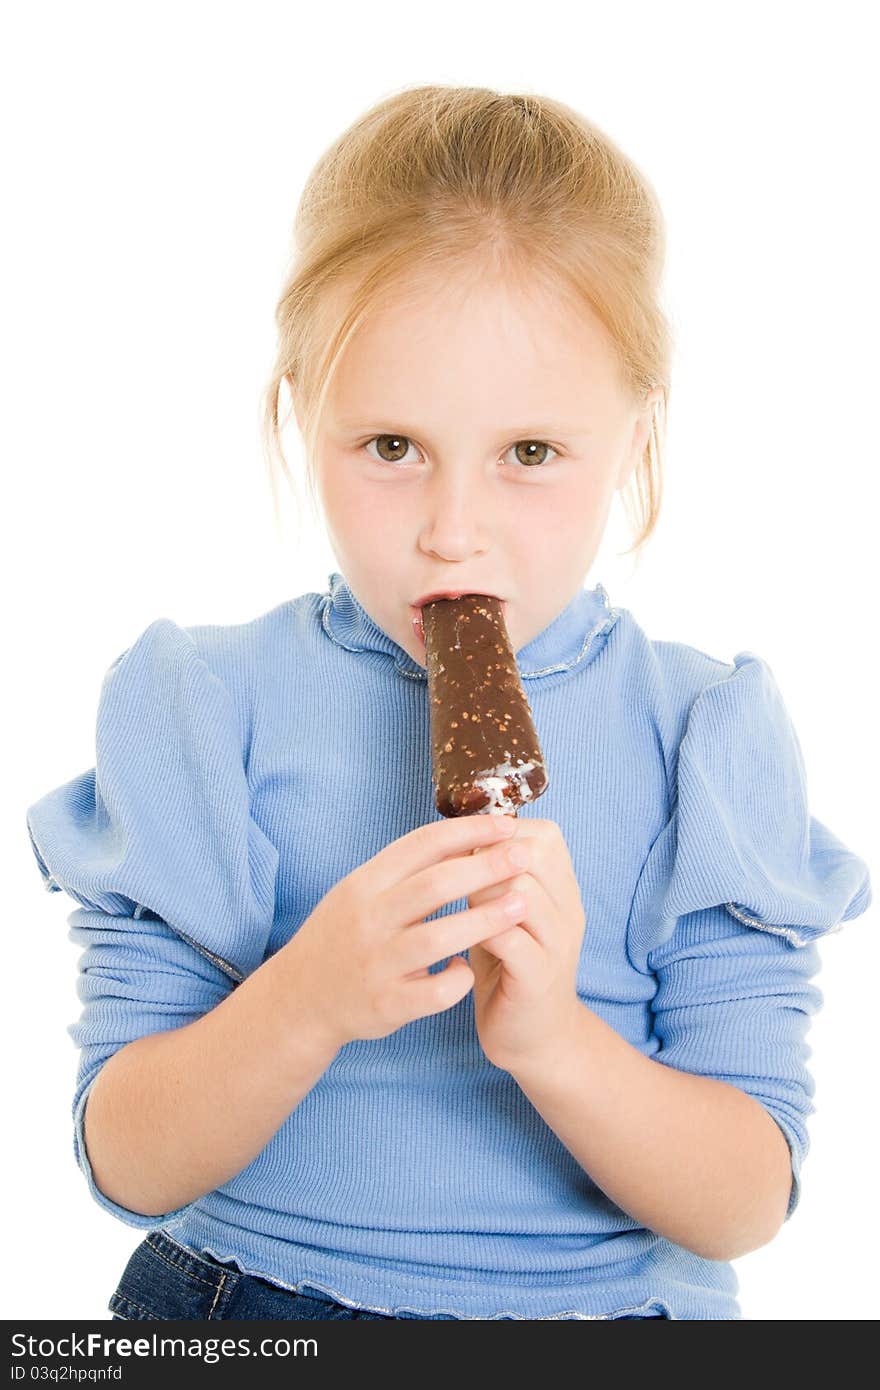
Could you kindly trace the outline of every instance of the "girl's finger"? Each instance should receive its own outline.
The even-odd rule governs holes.
[[[464,817],[447,818],[421,826],[394,841],[354,871],[368,880],[372,891],[378,893],[451,856],[460,856],[476,848],[492,845],[515,834],[516,820],[508,816],[478,814]]]

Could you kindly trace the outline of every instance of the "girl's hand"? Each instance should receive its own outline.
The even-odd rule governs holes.
[[[521,893],[526,906],[515,924],[492,933],[469,949],[470,964],[475,976],[474,1002],[477,1031],[485,1054],[495,1065],[514,1072],[518,1064],[533,1061],[543,1048],[551,1051],[567,1034],[575,1010],[581,1006],[576,987],[577,970],[586,923],[580,891],[563,833],[553,820],[518,820],[516,834],[507,851],[522,849],[526,861],[511,881],[478,890],[468,898],[469,907],[479,908],[511,890]]]
[[[287,944],[266,964],[283,979],[288,974],[297,981],[296,998],[307,1001],[308,1018],[303,1016],[301,1002],[291,1027],[308,1027],[337,1048],[353,1040],[383,1037],[409,1022],[454,1006],[471,989],[475,975],[465,959],[456,953],[498,932],[516,918],[505,911],[504,888],[481,906],[431,921],[422,920],[447,904],[508,879],[517,871],[507,858],[508,843],[516,828],[509,817],[478,815],[429,823],[397,839],[333,886]],[[428,967],[451,956],[444,970],[430,973]]]

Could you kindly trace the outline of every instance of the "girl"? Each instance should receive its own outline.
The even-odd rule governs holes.
[[[658,518],[661,422],[669,393],[670,334],[658,301],[665,238],[655,195],[631,160],[583,117],[552,99],[437,86],[403,90],[369,111],[317,162],[297,210],[295,259],[278,304],[279,353],[266,404],[271,451],[279,447],[281,391],[288,389],[339,568],[323,593],[307,593],[241,625],[188,627],[157,618],[109,668],[100,692],[95,766],[28,808],[30,840],[47,887],[80,903],[68,921],[81,955],[80,1065],[73,1105],[75,1153],[95,1201],[145,1235],[108,1304],[116,1318],[738,1319],[733,1259],[770,1241],[798,1203],[813,1085],[805,1064],[807,1020],[819,1005],[817,939],[864,912],[872,899],[867,866],[809,812],[800,746],[768,663],[748,650],[725,662],[681,643],[651,640],[600,585],[584,589],[616,493],[635,482],[644,544]],[[542,803],[506,816],[437,817],[431,784],[425,658],[418,617],[426,595],[475,592],[501,597],[551,781]]]

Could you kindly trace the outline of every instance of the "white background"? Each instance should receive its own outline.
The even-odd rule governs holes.
[[[94,717],[103,671],[157,616],[182,624],[242,622],[303,591],[322,590],[337,564],[322,533],[276,525],[258,437],[259,398],[273,361],[274,310],[301,184],[320,153],[359,113],[400,86],[432,82],[543,92],[581,109],[637,160],[660,194],[670,238],[665,297],[676,335],[663,516],[638,568],[617,556],[630,543],[624,515],[616,511],[587,584],[604,583],[613,604],[629,608],[651,638],[684,641],[726,662],[747,648],[770,662],[803,746],[812,811],[876,871],[877,367],[876,91],[867,4],[446,4],[435,9],[401,5],[88,4],[29,4],[6,16],[0,87],[3,122],[3,506],[7,732],[3,825],[6,903],[3,1194],[7,1318],[110,1318],[105,1304],[142,1234],[95,1206],[73,1161],[70,1112],[77,1055],[65,1027],[79,1016],[75,985],[79,948],[65,939],[71,899],[44,891],[26,836],[25,807],[94,763]],[[874,907],[822,944],[824,1005],[809,1033],[816,1090],[800,1208],[771,1244],[736,1262],[744,1319],[869,1319],[877,1316],[877,921]]]

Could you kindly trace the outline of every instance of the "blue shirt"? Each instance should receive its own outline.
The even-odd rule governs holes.
[[[676,1319],[739,1319],[734,1267],[699,1256],[641,1226],[597,1187],[507,1072],[486,1060],[475,1030],[472,996],[381,1038],[349,1042],[253,1162],[214,1192],[163,1216],[132,1213],[96,1187],[84,1143],[82,1112],[102,1063],[129,1041],[200,1018],[290,939],[333,885],[396,838],[439,816],[433,804],[426,671],[375,624],[338,573],[325,594],[305,593],[244,624],[181,627],[165,617],[152,622],[105,673],[97,713],[96,766],[44,795],[26,812],[31,843],[47,889],[71,895],[70,938],[80,945],[80,1020],[67,1029],[81,1053],[73,1104],[74,1152],[95,1202],[132,1227],[164,1229],[178,1241],[270,1281],[380,1312],[450,1313],[463,1318],[603,1318],[661,1311]],[[809,1017],[819,1006],[817,939],[867,910],[872,896],[867,866],[809,812],[802,752],[769,665],[747,650],[725,663],[686,644],[648,639],[627,609],[610,607],[602,584],[579,591],[564,610],[516,655],[550,775],[547,793],[519,813],[559,823],[580,885],[586,920],[576,986],[583,1003],[655,1062],[732,1083],[764,1105],[789,1142],[792,1162],[791,1214],[798,1200],[813,1086],[806,1064]],[[436,915],[466,910],[466,898]]]

